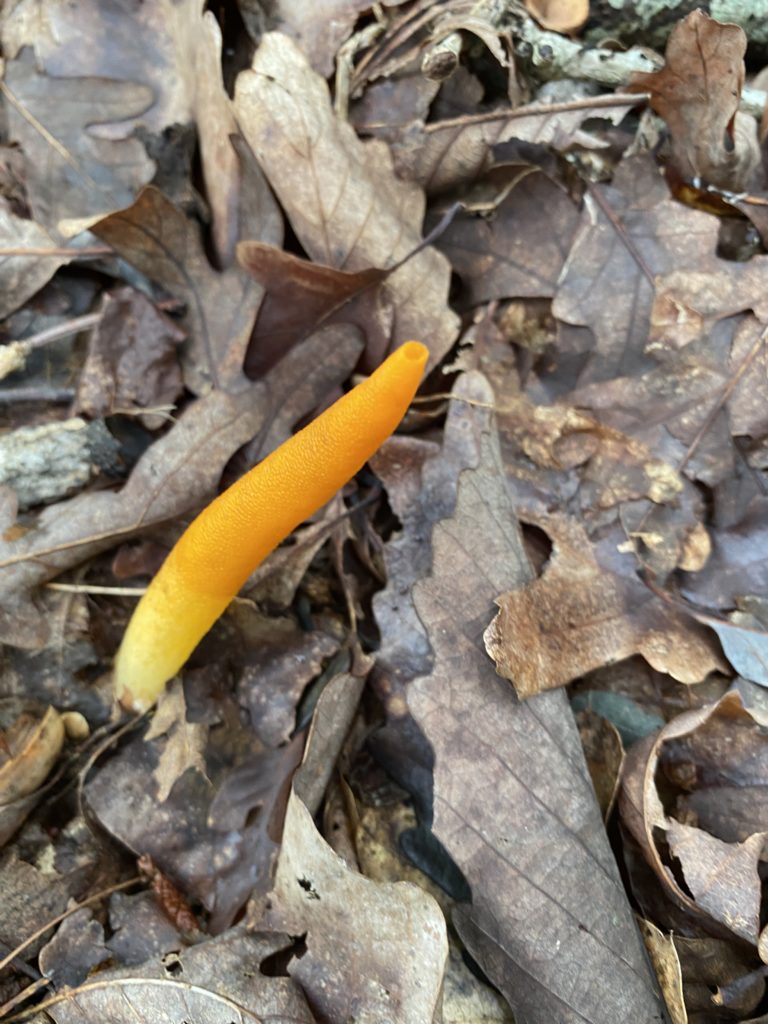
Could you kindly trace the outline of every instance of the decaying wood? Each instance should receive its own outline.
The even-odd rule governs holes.
[[[56,501],[87,485],[99,471],[116,470],[119,445],[108,431],[102,420],[87,422],[78,416],[64,421],[35,426],[25,426],[0,437],[0,484],[8,485],[16,492],[20,509]]]

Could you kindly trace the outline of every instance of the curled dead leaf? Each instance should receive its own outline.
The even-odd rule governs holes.
[[[47,777],[59,756],[65,738],[65,728],[60,715],[54,708],[48,707],[44,713],[26,710],[17,715],[11,725],[4,731],[0,729],[0,847],[16,832],[37,803],[37,791]]]
[[[22,713],[4,733],[5,756],[0,749],[0,805],[10,804],[34,792],[45,780],[58,757],[64,742],[65,731],[61,716],[53,707],[49,707],[41,717],[28,713]]]
[[[620,813],[669,898],[696,921],[724,935],[734,935],[758,947],[761,888],[758,866],[764,848],[768,822],[766,756],[768,752],[767,715],[746,707],[738,690],[730,690],[719,702],[682,714],[628,752],[620,799]],[[663,786],[664,803],[656,780],[660,771],[666,776]],[[741,797],[746,797],[750,809],[744,814]],[[682,793],[674,802],[674,792]]]
[[[589,0],[525,0],[525,7],[536,21],[543,27],[552,31],[566,33],[575,31],[582,26],[589,16]]]

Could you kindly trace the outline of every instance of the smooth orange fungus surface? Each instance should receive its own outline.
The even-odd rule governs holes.
[[[183,533],[139,603],[129,623],[115,660],[116,697],[126,706],[140,711],[153,704],[170,678],[177,673],[200,640],[226,608],[251,573],[274,548],[353,477],[399,424],[418,388],[429,351],[419,342],[407,342],[395,351],[368,379],[356,386],[302,430],[290,438],[204,509]]]

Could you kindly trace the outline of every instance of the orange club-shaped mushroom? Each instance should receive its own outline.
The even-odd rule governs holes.
[[[429,353],[424,344],[409,341],[394,351],[369,378],[357,385],[303,429],[295,434],[207,506],[182,534],[141,599],[127,627],[115,661],[115,682],[117,699],[127,708],[143,710],[155,703],[168,680],[178,672],[200,640],[230,603],[251,573],[282,540],[325,503],[354,476],[400,423],[420,384]]]

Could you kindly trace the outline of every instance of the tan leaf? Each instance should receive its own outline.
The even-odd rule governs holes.
[[[269,927],[305,935],[306,950],[288,964],[287,973],[298,981],[324,1020],[354,1020],[371,1024],[384,1019],[410,1024],[432,1021],[439,1001],[448,948],[445,919],[435,899],[410,882],[380,884],[350,869],[322,838],[312,820],[352,723],[363,686],[363,679],[344,673],[332,680],[319,697],[302,766],[296,774],[288,805],[273,891],[265,898],[252,901],[248,922],[255,928]],[[370,668],[366,658],[361,666],[363,673]]]
[[[671,936],[666,935],[651,922],[643,919],[639,919],[640,930],[664,995],[667,1008],[670,1014],[672,1024],[688,1024],[688,1020],[683,993],[683,982],[679,960]]]
[[[0,848],[15,833],[38,803],[37,791],[47,777],[59,757],[64,741],[65,731],[61,716],[53,707],[48,707],[42,715],[38,710],[22,711],[14,718],[5,732],[0,731]],[[14,714],[17,701],[11,701],[6,713]]]
[[[695,683],[723,664],[708,633],[688,618],[663,606],[639,581],[601,567],[583,526],[558,514],[539,524],[550,533],[555,548],[542,576],[526,586],[497,598],[500,611],[485,633],[486,649],[497,665],[497,671],[512,682],[521,698],[563,685],[593,669],[640,652],[655,669],[666,672],[682,682]]]
[[[0,197],[0,245],[5,249],[18,250],[18,255],[7,254],[0,263],[0,315],[3,319],[19,307],[49,281],[59,267],[68,263],[72,257],[61,251],[56,255],[25,255],[25,250],[42,250],[56,248],[56,242],[49,232],[34,220],[21,218],[14,213],[5,199]],[[0,378],[20,367],[12,364],[9,370],[5,365],[0,371]],[[4,346],[3,358],[8,359],[7,346]]]
[[[351,1013],[363,1024],[389,1019],[408,1024],[421,1024],[433,1020],[448,950],[444,918],[435,900],[409,882],[377,883],[348,869],[320,836],[306,807],[294,793],[289,801],[273,894],[270,898],[273,906],[266,919],[273,927],[293,933],[306,933],[308,951],[291,965],[290,971],[327,1020],[348,1020]]]
[[[665,67],[655,72],[634,74],[631,88],[651,93],[651,106],[667,121],[673,141],[673,162],[678,173],[685,179],[699,179],[736,191],[743,189],[760,163],[755,120],[749,117],[737,122],[737,113],[745,75],[744,61],[747,39],[741,26],[717,22],[701,10],[694,10],[674,26],[667,45]]]
[[[494,395],[482,375],[472,372],[456,384],[456,396],[475,401],[463,439],[467,447],[475,446],[475,466],[460,474],[455,510],[433,528],[433,572],[415,586],[414,599],[434,652],[434,669],[408,685],[408,703],[434,751],[434,831],[463,873],[472,890],[472,904],[454,912],[454,920],[467,947],[512,1006],[516,1019],[538,1024],[567,1019],[612,1024],[620,1020],[650,1020],[661,1013],[661,1005],[605,834],[571,713],[563,693],[549,693],[522,704],[494,673],[483,649],[481,635],[491,601],[500,588],[531,578],[512,504],[505,487],[498,441],[487,409]]]
[[[158,764],[153,774],[157,784],[158,801],[165,802],[177,780],[189,769],[194,769],[207,777],[204,753],[208,734],[208,724],[188,722],[186,713],[187,709],[181,681],[177,679],[163,692],[145,736],[147,742],[165,735],[167,740],[161,751]]]
[[[311,69],[302,53],[289,38],[278,33],[264,35],[249,72],[242,73],[236,82],[235,107],[240,126],[306,251],[314,261],[347,272],[390,267],[409,254],[420,243],[425,204],[423,192],[417,186],[403,182],[394,173],[388,147],[377,140],[363,145],[350,125],[334,115],[326,82]],[[387,285],[393,296],[395,316],[391,339],[393,345],[410,338],[427,338],[435,360],[446,353],[457,333],[458,319],[446,306],[451,273],[447,261],[432,248],[426,248],[389,277]]]

